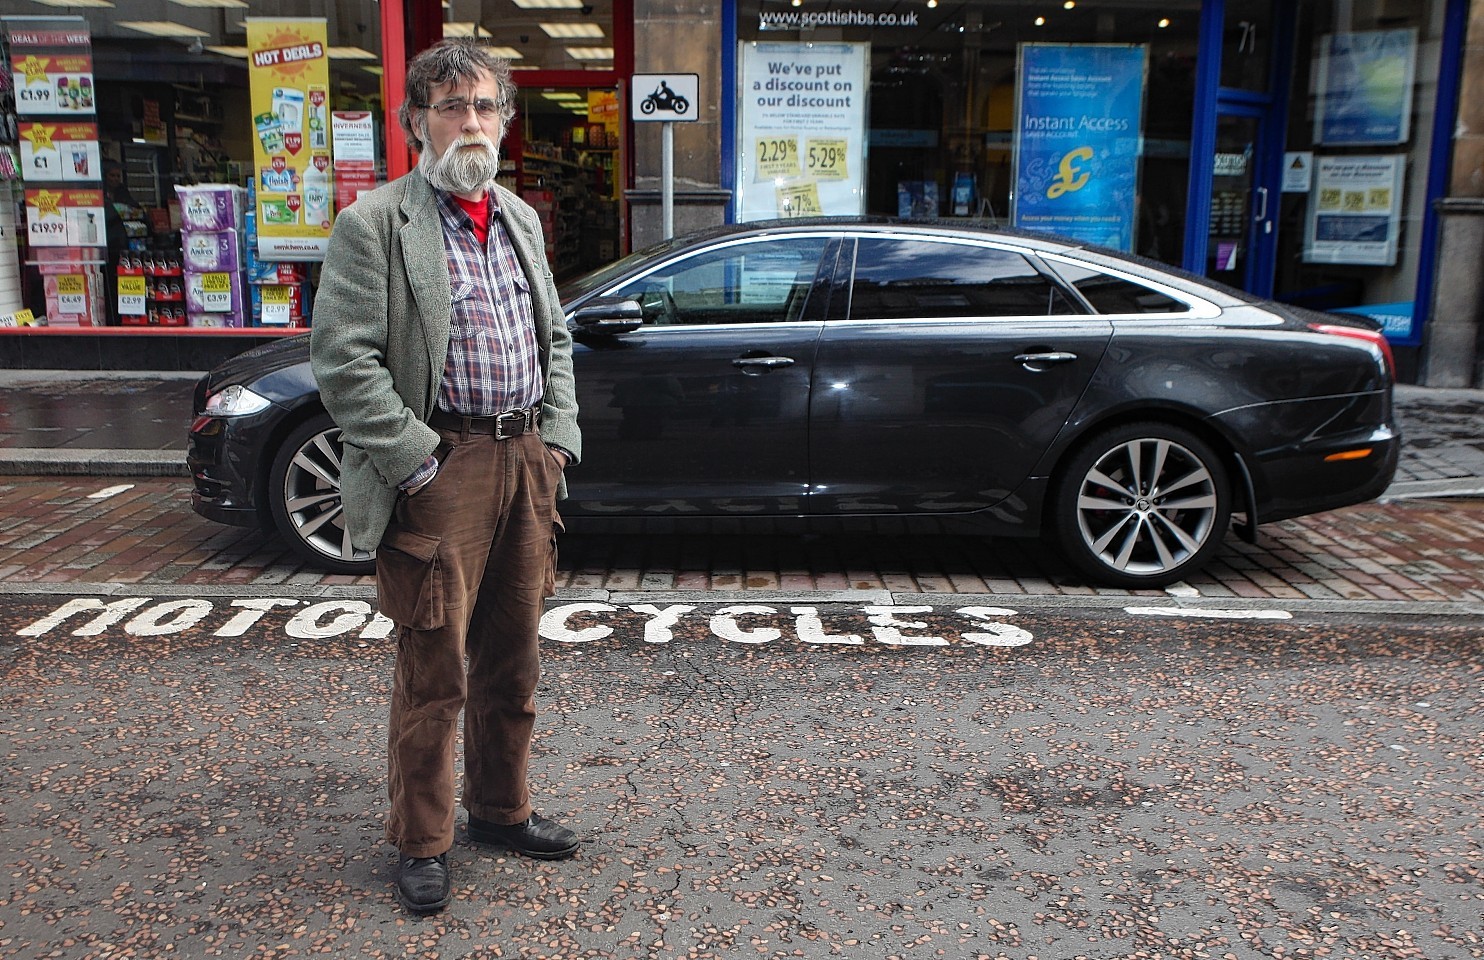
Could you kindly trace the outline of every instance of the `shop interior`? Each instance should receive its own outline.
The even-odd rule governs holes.
[[[0,16],[35,16],[37,26],[59,13],[80,14],[91,37],[101,167],[96,186],[104,191],[107,246],[105,277],[116,278],[121,264],[135,259],[163,267],[179,257],[182,239],[175,187],[207,183],[246,184],[253,174],[253,132],[246,56],[246,16],[325,18],[329,39],[331,111],[370,111],[376,120],[377,182],[385,181],[380,11],[375,0],[270,0],[249,6],[240,0],[212,0],[211,5],[163,4],[153,0],[117,0],[106,10],[63,10],[5,0]],[[540,71],[613,70],[610,3],[547,0],[537,9],[527,0],[453,0],[444,4],[445,36],[477,36],[513,62],[521,90],[519,111],[507,143],[502,183],[527,198],[546,220],[553,268],[560,279],[618,257],[622,233],[618,202],[622,169],[616,92],[610,87],[543,86]],[[105,324],[120,323],[111,292]],[[486,27],[500,24],[499,39]]]

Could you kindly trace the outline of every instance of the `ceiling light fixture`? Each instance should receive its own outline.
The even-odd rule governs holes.
[[[198,37],[205,37],[209,35],[204,31],[169,21],[119,21],[114,25],[153,36],[185,38]]]
[[[591,23],[541,23],[539,27],[550,37],[556,39],[599,39],[605,37],[601,26]]]
[[[248,8],[249,4],[243,0],[168,0],[170,2],[183,7],[206,8]]]
[[[1045,18],[1039,16],[1035,19],[1034,24],[1036,26],[1044,26],[1046,22]]]
[[[114,8],[115,4],[110,0],[32,0],[42,6],[60,7]]]
[[[512,0],[515,6],[524,9],[581,9],[587,0]]]
[[[566,47],[565,52],[574,59],[596,61],[614,59],[614,49],[610,47]]]
[[[1159,20],[1157,26],[1160,28],[1167,28],[1171,25],[1171,21],[1167,18],[1163,18]]]

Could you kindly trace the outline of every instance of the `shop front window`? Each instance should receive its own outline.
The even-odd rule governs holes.
[[[1016,162],[1024,131],[1019,75],[1029,45],[1132,50],[1139,59],[1128,95],[1139,122],[1115,148],[1094,115],[1083,126],[1089,136],[1059,152],[1060,157],[1084,145],[1093,151],[1090,161],[1069,160],[1070,185],[1082,171],[1075,163],[1100,164],[1118,149],[1128,150],[1124,182],[1115,205],[1122,248],[1173,263],[1180,261],[1184,231],[1199,17],[1198,3],[1171,4],[1160,10],[1128,0],[1085,0],[1071,5],[944,0],[910,9],[873,0],[821,11],[786,0],[742,0],[738,33],[745,49],[739,59],[739,220],[817,211],[829,215],[831,195],[841,196],[840,181],[859,179],[859,207],[846,212],[918,218],[955,217],[1010,225],[1016,222],[1017,190],[1029,182],[1029,152]],[[869,95],[851,99],[848,109],[859,111],[862,150],[846,149],[847,170],[824,162],[831,140],[846,144],[853,131],[843,121],[839,133],[823,134],[807,114],[811,102],[825,112],[849,93],[850,60],[783,56],[787,44],[816,50],[833,44],[866,46],[865,82]],[[779,101],[773,115],[759,105],[759,98],[771,95]],[[787,116],[791,95],[802,105]],[[806,86],[829,79],[827,88]]]
[[[1427,192],[1428,151],[1436,120],[1434,113],[1444,3],[1440,0],[1380,7],[1322,0],[1299,7],[1278,229],[1274,292],[1278,299],[1322,309],[1341,309],[1369,315],[1384,323],[1388,337],[1399,342],[1417,342],[1413,320]]]

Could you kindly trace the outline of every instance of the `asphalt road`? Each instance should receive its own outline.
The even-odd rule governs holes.
[[[533,776],[538,807],[578,829],[586,841],[576,860],[541,864],[455,841],[455,903],[434,919],[409,919],[391,898],[395,854],[381,842],[385,702],[393,649],[364,599],[147,584],[118,596],[9,592],[0,617],[0,773],[5,886],[0,894],[0,958],[75,957],[1090,957],[1480,957],[1484,950],[1482,635],[1477,616],[1373,616],[1256,605],[1136,612],[936,597],[908,604],[770,602],[733,594],[716,600],[561,600],[550,607]]]

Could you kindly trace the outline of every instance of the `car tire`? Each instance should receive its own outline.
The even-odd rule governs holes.
[[[1128,588],[1159,588],[1176,582],[1202,567],[1222,545],[1232,513],[1231,483],[1224,462],[1211,445],[1184,428],[1157,422],[1141,422],[1116,427],[1098,434],[1079,446],[1064,463],[1052,486],[1051,526],[1061,552],[1075,568],[1100,584]]]
[[[340,489],[340,479],[343,451],[340,430],[326,413],[320,413],[307,420],[290,433],[279,449],[270,469],[267,492],[268,504],[275,528],[297,554],[317,567],[344,574],[371,574],[374,570],[374,554],[353,547],[345,530]]]

